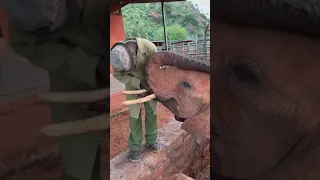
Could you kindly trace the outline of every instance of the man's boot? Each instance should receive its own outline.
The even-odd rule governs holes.
[[[129,160],[136,163],[136,162],[140,161],[140,151],[130,151],[129,156]]]
[[[147,145],[150,150],[154,152],[159,152],[161,148],[160,149],[160,144],[159,144],[156,142],[150,145]]]

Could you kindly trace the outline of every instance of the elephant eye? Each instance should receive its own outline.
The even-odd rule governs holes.
[[[191,84],[190,86],[189,82],[185,81],[182,81],[181,84],[184,89],[191,89]]]
[[[259,83],[259,81],[254,72],[249,66],[241,64],[240,64],[233,66],[232,72],[234,75],[239,81],[240,82],[244,83],[257,84]]]
[[[256,91],[259,91],[261,82],[261,76],[259,72],[259,68],[252,65],[251,60],[245,59],[240,59],[240,61],[234,62],[231,63],[228,69],[229,69],[229,83],[234,87],[242,89],[242,88],[249,89]]]

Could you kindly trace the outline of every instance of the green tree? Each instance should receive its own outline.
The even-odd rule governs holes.
[[[189,36],[193,37],[198,36],[198,38],[203,38],[205,26],[211,21],[202,13],[201,13],[197,6],[188,1],[184,2],[165,2],[165,9],[166,23],[169,39],[185,39]],[[129,4],[122,8],[122,13],[124,21],[124,25],[126,36],[129,37],[129,36],[147,38],[153,40],[158,40],[163,39],[163,27],[162,20],[161,3],[157,2],[158,3],[149,3]],[[178,32],[183,33],[181,34],[176,33],[170,30],[170,27],[174,27],[179,24],[179,28],[176,28]]]
[[[179,25],[170,25],[172,26],[168,26],[166,30],[167,30],[167,35],[169,40],[186,40],[189,36],[187,30],[183,27]],[[163,39],[164,35],[164,30],[165,29],[162,28],[158,29],[156,34],[158,39]]]
[[[127,37],[131,36],[136,37],[149,38],[146,36],[150,36],[152,32],[154,32],[157,28],[158,30],[158,25],[152,21],[151,15],[147,10],[146,12],[147,6],[149,4],[131,4],[133,5],[128,5],[128,7],[122,8],[122,13],[124,21],[124,26],[125,32]]]

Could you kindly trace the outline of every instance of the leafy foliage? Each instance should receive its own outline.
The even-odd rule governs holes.
[[[183,40],[187,39],[189,35],[188,36],[188,31],[186,29],[179,25],[172,25],[167,27],[167,36],[169,40]],[[159,41],[160,40],[164,39],[164,35],[163,30],[164,32],[163,28],[156,30],[156,37]]]
[[[191,36],[191,37],[198,36],[198,38],[203,38],[205,26],[211,21],[203,14],[200,12],[199,8],[188,1],[184,2],[170,2],[164,3],[165,13],[165,17],[167,29],[168,39],[173,40],[179,40],[186,39]],[[122,8],[122,13],[124,20],[124,24],[125,32],[127,37],[140,37],[149,39],[154,40],[159,40],[163,39],[163,27],[162,20],[161,3],[143,3],[139,4],[129,4]]]

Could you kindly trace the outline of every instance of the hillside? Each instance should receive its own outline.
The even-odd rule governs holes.
[[[199,9],[190,2],[186,1],[187,2],[171,2],[165,3],[165,14],[167,30],[168,38],[170,40],[178,40],[197,37],[202,39],[204,36],[204,31],[206,26],[210,21],[206,15],[201,13]],[[130,4],[122,8],[122,14],[123,14],[126,37],[139,37],[147,38],[151,40],[163,40],[163,29],[161,7],[161,3],[145,3],[143,4]]]

